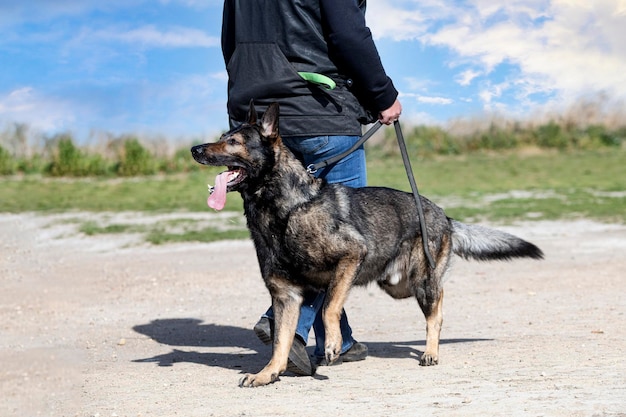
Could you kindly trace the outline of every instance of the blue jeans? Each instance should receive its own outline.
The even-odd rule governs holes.
[[[359,140],[360,136],[319,136],[315,137],[287,137],[282,139],[284,143],[303,163],[305,167],[333,157],[349,149]],[[340,183],[344,185],[356,188],[366,186],[367,180],[365,153],[363,146],[334,164],[319,170],[315,174],[316,177],[324,178],[330,183]]]
[[[331,158],[351,148],[353,144],[359,140],[360,136],[316,136],[314,137],[284,137],[282,142],[307,166]],[[318,170],[314,175],[321,178],[325,178],[329,183],[340,183],[352,187],[364,187],[367,182],[365,155],[364,147],[362,146],[333,165]],[[324,302],[325,292],[316,293],[306,293],[301,309],[296,332],[306,343],[311,328],[314,328],[316,340],[315,356],[324,356],[325,332],[321,311]],[[347,315],[342,311],[340,326],[343,341],[341,353],[345,353],[352,347],[355,341],[352,337],[352,330],[348,323]],[[264,316],[273,319],[273,311],[271,307]]]

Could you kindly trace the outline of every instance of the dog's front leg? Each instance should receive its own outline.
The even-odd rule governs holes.
[[[299,316],[299,312],[303,299],[301,291],[284,279],[275,278],[268,286],[272,296],[272,304],[274,312],[275,326],[272,357],[266,366],[258,374],[247,374],[240,380],[240,387],[256,387],[269,384],[278,380],[280,374],[284,372],[287,368],[288,356],[293,343]]]
[[[360,257],[355,258],[344,258],[339,262],[335,278],[328,288],[325,303],[323,314],[323,320],[325,328],[326,337],[325,342],[325,358],[329,364],[337,360],[341,354],[342,338],[340,327],[340,320],[344,305],[360,263]]]

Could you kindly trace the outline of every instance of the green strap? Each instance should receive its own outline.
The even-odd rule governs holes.
[[[299,75],[305,80],[314,84],[324,86],[324,88],[331,90],[336,87],[336,83],[330,78],[324,75],[318,73],[304,72],[298,72]]]

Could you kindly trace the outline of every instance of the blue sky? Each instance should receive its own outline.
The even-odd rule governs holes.
[[[69,130],[80,140],[88,140],[97,132],[161,135],[173,139],[206,138],[226,129],[226,76],[219,43],[222,6],[221,0],[56,0],[0,1],[0,131],[15,122],[28,124],[31,131],[49,135]],[[408,123],[446,123],[456,119],[498,114],[506,117],[523,118],[565,108],[585,98],[601,97],[616,106],[624,106],[626,93],[626,0],[511,0],[500,2],[489,0],[459,1],[433,0],[370,0],[366,17],[388,73],[393,79],[404,107],[403,120]]]

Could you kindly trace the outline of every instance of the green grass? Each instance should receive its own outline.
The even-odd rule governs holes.
[[[61,212],[70,210],[91,211],[134,211],[157,212],[186,211],[199,212],[207,210],[206,199],[208,195],[206,183],[214,183],[215,176],[221,169],[211,168],[198,173],[181,174],[152,177],[138,177],[123,179],[102,179],[98,178],[82,179],[52,179],[39,176],[28,176],[16,179],[0,179],[0,212],[19,212],[28,211]],[[242,204],[238,194],[234,193],[229,196],[225,210],[241,210]]]
[[[547,151],[528,153],[495,154],[477,153],[461,156],[439,157],[411,160],[420,193],[445,208],[447,214],[460,220],[485,220],[499,222],[508,222],[521,219],[556,219],[587,218],[608,222],[626,223],[626,151],[620,149],[569,152]],[[182,174],[115,179],[54,179],[33,175],[0,178],[0,212],[51,212],[82,211],[103,212],[133,211],[154,213],[185,212],[212,212],[206,205],[207,192],[206,183],[212,183],[220,168],[202,167],[201,171]],[[170,224],[155,226],[82,224],[79,229],[86,234],[125,233],[142,233],[149,242],[158,243],[185,241],[210,241],[228,238],[246,238],[248,234],[242,222],[225,227],[206,226],[198,227],[188,220],[188,224]],[[386,186],[409,191],[410,187],[400,158],[386,156],[370,148],[368,156],[368,180],[371,185]],[[227,199],[226,211],[242,211],[242,203],[238,193],[230,193]]]
[[[106,224],[106,219],[101,221],[70,219],[62,222],[66,224],[77,224],[79,232],[89,236],[104,234],[141,234],[144,240],[153,244],[177,243],[193,241],[205,243],[228,239],[245,239],[249,237],[249,233],[243,221],[236,217],[228,219],[218,226],[199,225],[198,219],[182,218],[142,224],[114,223]]]
[[[420,192],[426,195],[450,195],[469,196],[477,193],[486,194],[500,193],[512,190],[536,190],[593,189],[608,191],[626,191],[626,151],[590,151],[569,153],[551,152],[543,152],[533,155],[513,154],[503,155],[473,154],[469,156],[426,159],[412,161],[413,170]],[[368,159],[370,185],[383,185],[406,190],[411,190],[401,160],[379,159],[374,156]]]
[[[168,232],[161,230],[154,230],[147,234],[146,239],[149,242],[155,244],[176,243],[192,241],[207,243],[227,239],[246,239],[250,237],[249,231],[242,226],[242,228],[238,229],[221,230],[214,227],[208,227],[198,230],[194,230],[183,232]]]
[[[245,239],[249,237],[249,233],[244,224],[237,228],[232,228],[226,229],[215,227],[205,227],[195,230],[183,229],[171,230],[170,228],[159,225],[112,224],[104,225],[100,225],[92,221],[88,221],[79,225],[78,230],[86,235],[91,236],[101,234],[121,234],[126,233],[139,234],[143,235],[145,241],[158,245],[168,243],[176,243],[193,241],[206,243],[228,239]]]
[[[80,232],[90,236],[98,234],[140,233],[146,232],[146,228],[138,225],[120,224],[111,224],[103,226],[93,221],[88,221],[81,224],[79,228]]]
[[[450,216],[463,220],[482,219],[493,221],[510,221],[518,219],[556,219],[585,217],[608,222],[626,222],[626,152],[618,150],[612,152],[600,151],[576,152],[543,152],[531,155],[517,154],[473,154],[468,156],[427,159],[412,161],[414,174],[421,194],[442,205]],[[401,161],[370,158],[368,162],[370,170],[369,185],[382,185],[409,191],[410,187]],[[464,204],[447,207],[445,202],[452,196],[457,197]],[[511,190],[526,191],[523,195],[528,197],[506,196]],[[494,199],[488,197],[501,194],[506,194]]]

